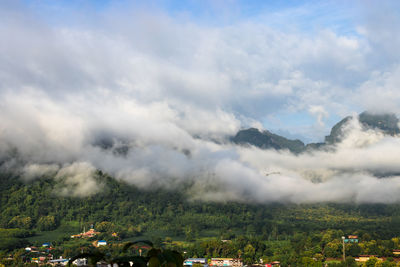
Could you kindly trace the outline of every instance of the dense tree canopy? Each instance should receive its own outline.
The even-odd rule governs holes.
[[[277,260],[286,263],[310,264],[310,262],[321,262],[327,258],[340,258],[342,254],[342,235],[357,234],[360,238],[360,243],[346,245],[346,255],[355,257],[361,254],[371,254],[390,257],[393,249],[400,248],[400,205],[360,205],[327,203],[307,205],[288,205],[276,203],[262,204],[228,202],[224,203],[190,201],[184,193],[156,188],[152,190],[144,191],[115,180],[99,171],[96,178],[106,186],[103,192],[88,197],[80,198],[55,195],[56,181],[50,177],[24,182],[15,175],[2,173],[0,187],[0,236],[0,250],[9,251],[22,247],[29,243],[26,238],[37,232],[56,230],[66,233],[57,240],[51,240],[56,244],[64,244],[58,255],[70,256],[78,252],[80,247],[92,245],[90,240],[82,240],[68,241],[72,230],[76,233],[92,225],[100,232],[99,238],[106,238],[116,244],[126,239],[139,237],[144,235],[153,239],[155,246],[165,246],[185,252],[187,257],[240,257],[247,263]],[[183,243],[172,242],[181,239]]]

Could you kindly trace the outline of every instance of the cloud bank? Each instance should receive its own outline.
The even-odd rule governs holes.
[[[227,139],[243,127],[254,126],[261,127],[266,118],[287,114],[305,113],[315,118],[315,125],[297,130],[296,134],[323,137],[330,125],[325,122],[329,117],[342,116],[366,109],[378,112],[390,111],[400,115],[399,66],[397,59],[383,61],[378,58],[396,50],[393,46],[382,44],[386,39],[372,38],[382,25],[371,25],[360,20],[357,34],[345,34],[327,26],[310,34],[294,29],[281,30],[261,17],[257,20],[245,19],[222,25],[206,25],[174,17],[166,12],[131,7],[124,10],[116,8],[99,13],[89,13],[89,19],[82,22],[70,23],[81,14],[77,11],[65,22],[52,24],[22,4],[4,2],[0,12],[0,155],[3,168],[19,168],[26,180],[50,174],[66,186],[56,193],[80,197],[100,192],[103,186],[96,184],[95,173],[96,168],[142,188],[159,187],[174,189],[186,184],[189,195],[195,199],[222,201],[289,202],[302,203],[325,202],[390,203],[399,202],[400,164],[397,156],[400,146],[400,138],[362,129],[357,120],[350,121],[343,141],[331,149],[294,155],[286,151],[263,150],[233,146]],[[365,18],[382,15],[379,8],[372,7],[366,11],[359,10]],[[398,36],[396,24],[386,28],[387,35]],[[289,9],[285,17],[295,12]]]

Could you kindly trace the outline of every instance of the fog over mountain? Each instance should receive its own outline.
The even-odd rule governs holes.
[[[127,7],[113,6],[100,12],[90,8],[70,11],[62,21],[55,21],[51,15],[38,12],[33,7],[17,1],[2,1],[0,11],[0,153],[2,170],[18,171],[24,179],[35,179],[48,174],[66,185],[56,194],[83,197],[100,192],[104,188],[92,178],[97,169],[142,188],[163,187],[173,190],[185,185],[189,198],[216,201],[288,202],[301,203],[324,202],[391,203],[400,201],[400,139],[397,131],[390,134],[379,128],[366,128],[356,115],[367,109],[371,114],[400,113],[399,55],[397,49],[400,23],[396,15],[398,3],[356,5],[357,15],[350,34],[327,25],[308,33],[295,28],[296,21],[288,21],[284,28],[273,23],[272,18],[305,16],[301,6],[278,14],[267,10],[260,13],[257,19],[246,17],[215,25],[172,15],[166,11],[132,4]],[[339,141],[329,142],[321,149],[306,149],[293,153],[286,149],[266,149],[235,144],[230,141],[239,131],[250,127],[265,129],[264,122],[271,119],[300,135],[320,142],[330,131],[329,119],[351,115],[342,126]],[[294,119],[283,121],[281,116],[303,114],[313,119],[303,127],[295,127]],[[382,18],[378,24],[371,24],[369,18]],[[330,7],[315,5],[313,12]]]

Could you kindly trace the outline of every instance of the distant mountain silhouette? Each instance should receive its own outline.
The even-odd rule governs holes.
[[[301,141],[297,139],[293,140],[284,137],[270,132],[266,130],[261,131],[255,128],[244,129],[239,131],[231,140],[234,143],[242,145],[250,145],[258,147],[262,149],[273,149],[277,150],[286,149],[297,154],[308,150],[319,149],[342,141],[344,128],[346,124],[352,117],[348,116],[333,126],[329,135],[325,137],[325,142],[317,143],[311,143],[306,145]],[[395,135],[400,133],[399,120],[395,114],[388,113],[382,114],[375,114],[367,112],[364,112],[358,115],[358,119],[365,130],[370,129],[378,130],[388,135]]]

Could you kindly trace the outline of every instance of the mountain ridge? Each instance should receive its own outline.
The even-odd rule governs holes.
[[[345,125],[354,117],[350,116],[347,116],[332,127],[329,135],[325,136],[325,142],[304,144],[300,139],[290,139],[273,133],[267,130],[261,130],[254,128],[243,129],[238,131],[236,135],[229,139],[234,143],[240,145],[251,145],[263,149],[288,150],[296,154],[311,150],[319,149],[336,144],[342,141]],[[400,134],[399,120],[395,114],[391,113],[375,114],[365,111],[356,116],[362,126],[363,130],[371,129],[380,131],[387,135],[393,136],[399,134]]]

